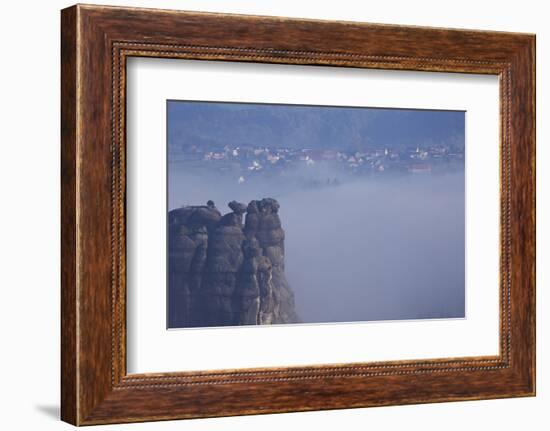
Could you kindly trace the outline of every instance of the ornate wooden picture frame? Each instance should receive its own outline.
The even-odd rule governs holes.
[[[61,419],[76,425],[83,425],[405,404],[527,396],[535,395],[535,35],[494,32],[415,27],[111,7],[77,5],[62,11],[61,45],[62,53],[61,135],[62,139],[62,317]],[[331,66],[355,68],[469,73],[498,75],[500,81],[500,352],[499,356],[302,366],[297,367],[214,370],[129,375],[126,370],[126,236],[125,227],[126,169],[126,59],[137,56],[165,58]]]

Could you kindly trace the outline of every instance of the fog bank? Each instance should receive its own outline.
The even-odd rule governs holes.
[[[172,162],[169,166],[169,209],[184,205],[198,205],[212,198],[223,213],[228,212],[227,202],[234,200],[245,202],[266,197],[274,197],[281,203],[280,214],[286,234],[286,275],[295,295],[297,311],[304,323],[463,317],[465,272],[464,172],[435,175],[415,175],[342,178],[341,173],[333,173],[322,167],[283,178],[256,177],[239,184],[237,178],[203,170],[195,172]],[[327,185],[325,180],[340,174],[338,185]]]

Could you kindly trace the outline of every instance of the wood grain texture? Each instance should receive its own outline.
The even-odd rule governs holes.
[[[77,328],[76,269],[76,161],[76,65],[77,61],[76,38],[77,31],[76,20],[76,9],[72,8],[62,14],[61,29],[61,209],[61,253],[62,257],[61,276],[61,312],[62,316],[61,325],[61,417],[66,421],[73,423],[77,422],[78,399],[77,390]]]
[[[62,12],[62,419],[75,425],[372,406],[535,395],[535,196],[534,88],[535,39],[534,35],[230,15],[78,5]],[[427,360],[298,367],[126,375],[125,324],[126,271],[125,250],[126,58],[137,56],[369,68],[496,74],[500,77],[501,133],[501,209],[500,354],[495,357],[444,358]]]

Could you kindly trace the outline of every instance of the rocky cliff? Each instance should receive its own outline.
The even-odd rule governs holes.
[[[287,282],[284,270],[284,241],[285,235],[278,212],[279,204],[274,198],[251,201],[248,205],[234,201],[228,204],[231,211],[223,216],[211,200],[204,206],[186,206],[169,212],[169,327],[197,327],[294,323],[300,322],[294,308],[294,295]]]

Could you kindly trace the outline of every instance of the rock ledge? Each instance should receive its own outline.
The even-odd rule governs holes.
[[[169,266],[168,270],[169,294],[169,328],[298,323],[299,319],[295,311],[294,295],[288,284],[284,270],[284,243],[285,235],[278,212],[279,204],[274,198],[251,201],[248,205],[234,201],[227,204],[232,212],[222,215],[213,202],[209,200],[205,206],[185,206],[169,212]]]

